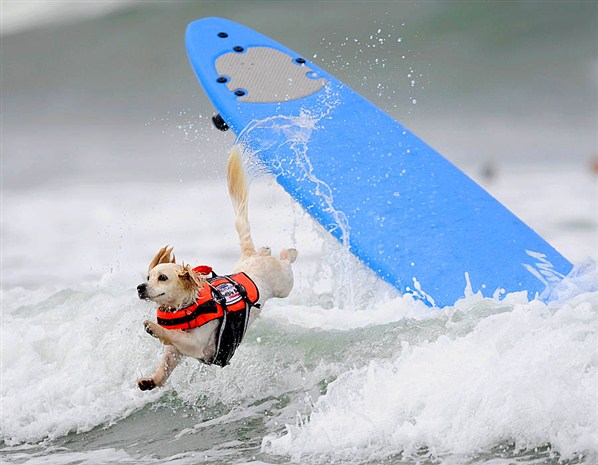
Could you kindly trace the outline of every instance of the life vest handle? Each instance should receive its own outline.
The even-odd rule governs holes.
[[[211,289],[214,296],[214,300],[220,305],[221,305],[225,314],[227,310],[226,299],[224,296],[216,287],[212,286],[212,284],[208,282],[208,285]]]
[[[241,295],[242,299],[245,303],[247,308],[249,309],[252,307],[261,308],[261,305],[256,303],[255,304],[251,302],[248,298],[248,294],[246,288],[241,284],[231,279],[230,276],[221,276],[226,279],[234,286],[237,291]]]
[[[243,300],[247,303],[247,296],[248,296],[247,292],[245,288],[242,284],[236,282],[229,277],[231,276],[224,276],[233,286],[241,296]]]

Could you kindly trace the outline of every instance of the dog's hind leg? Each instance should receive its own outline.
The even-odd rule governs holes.
[[[280,259],[283,260],[287,260],[291,263],[293,263],[296,261],[298,254],[297,250],[293,248],[288,248],[290,249],[282,249],[280,255]]]
[[[265,246],[258,249],[257,254],[261,256],[271,256],[271,248],[269,247]]]

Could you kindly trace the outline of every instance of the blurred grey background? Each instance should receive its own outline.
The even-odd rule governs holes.
[[[456,164],[470,172],[492,165],[524,163],[553,169],[572,164],[589,168],[598,153],[598,2],[583,1],[498,1],[490,2],[454,1],[320,1],[22,2],[2,0],[1,50],[2,112],[2,188],[13,190],[85,183],[143,181],[193,181],[222,176],[227,147],[235,136],[217,131],[209,123],[213,110],[188,64],[183,40],[187,23],[205,16],[222,16],[254,28],[306,56],[387,111]]]

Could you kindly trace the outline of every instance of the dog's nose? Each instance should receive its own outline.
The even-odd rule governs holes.
[[[141,284],[137,286],[137,291],[140,298],[145,296],[147,290],[147,286],[146,282]]]

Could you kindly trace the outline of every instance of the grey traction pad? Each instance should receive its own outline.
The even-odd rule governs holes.
[[[239,97],[238,101],[261,103],[281,102],[295,100],[311,95],[321,89],[328,81],[324,78],[311,78],[307,75],[314,72],[307,65],[298,62],[292,57],[278,50],[268,47],[250,47],[242,52],[232,52],[224,54],[216,60],[215,65],[218,74],[228,78],[227,86],[230,91],[241,89],[246,93]]]

